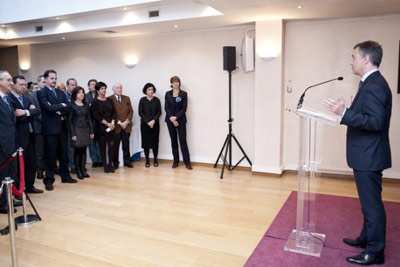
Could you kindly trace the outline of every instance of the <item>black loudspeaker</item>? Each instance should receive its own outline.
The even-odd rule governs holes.
[[[224,70],[231,71],[232,71],[236,69],[236,47],[232,46],[224,46],[223,49],[223,66]]]

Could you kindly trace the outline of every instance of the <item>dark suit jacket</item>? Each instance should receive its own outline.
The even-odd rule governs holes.
[[[85,94],[85,103],[89,104],[89,106],[91,105],[94,99],[92,94],[93,93],[89,92]],[[96,91],[95,98],[97,98],[97,94],[98,95]]]
[[[364,171],[381,171],[391,167],[391,154],[389,140],[389,131],[392,103],[392,96],[391,91],[384,77],[377,71],[368,76],[363,85],[359,90],[350,108],[347,109],[340,123],[348,125],[347,134],[347,161],[349,166],[355,170]]]
[[[70,103],[67,99],[64,93],[60,90],[56,89],[57,98],[55,95],[49,88],[45,87],[38,91],[38,99],[42,113],[42,135],[48,135],[57,134],[61,133],[61,117],[63,116],[67,119],[70,109]],[[65,108],[62,103],[66,104]]]
[[[35,134],[41,134],[42,132],[42,118],[41,114],[39,115],[34,117],[34,126]],[[39,91],[35,91],[29,95],[29,97],[34,105],[37,106],[35,107],[41,111],[39,101],[38,103],[37,92]]]
[[[29,110],[30,116],[24,115],[16,118],[17,143],[19,147],[26,149],[28,145],[30,131],[29,127],[29,123],[32,127],[33,132],[34,134],[34,116],[40,115],[40,109],[37,108],[33,109],[29,109],[30,105],[33,104],[29,97],[23,95],[23,106],[19,101],[12,93],[9,94],[14,110],[19,109]]]
[[[9,155],[15,152],[17,147],[16,144],[16,118],[13,112],[11,112],[6,104],[0,96],[0,144],[5,151],[7,155]],[[0,163],[4,162],[5,158],[3,156],[0,152]],[[0,181],[1,181],[3,177],[0,177]]]
[[[175,99],[173,96],[173,90],[171,90],[166,92],[165,97],[165,107],[166,115],[165,120],[166,122],[170,122],[170,117],[172,116],[176,116],[179,124],[187,122],[186,115],[185,113],[187,109],[187,94],[185,91],[181,90],[179,92],[179,96]],[[181,99],[177,102],[178,97]]]
[[[121,128],[118,124],[118,121],[124,122],[127,118],[130,122],[125,129],[125,132],[130,133],[132,129],[133,108],[129,97],[124,95],[121,95],[121,102],[118,102],[118,101],[115,95],[113,95],[108,98],[112,100],[114,107],[116,120],[115,123],[115,133],[118,133],[117,134],[121,132]]]

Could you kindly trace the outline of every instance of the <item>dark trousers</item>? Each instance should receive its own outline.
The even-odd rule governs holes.
[[[99,141],[100,151],[101,156],[104,167],[106,168],[106,166],[112,166],[112,162],[114,154],[114,138],[112,137],[100,135],[101,136],[98,136]],[[108,164],[107,161],[107,154],[108,156]],[[108,152],[107,150],[108,147]]]
[[[35,134],[35,138],[36,144],[35,142],[36,152],[36,171],[39,172],[44,172],[44,163],[43,159],[44,147],[43,135],[41,134]]]
[[[71,145],[71,137],[68,133],[68,147],[67,145],[68,151],[68,166],[72,169],[70,170],[75,169],[74,154],[74,149]]]
[[[36,165],[36,155],[35,134],[31,133],[29,136],[29,141],[27,146],[24,150],[23,155],[24,155],[25,175],[25,188],[28,189],[32,189],[34,185],[35,181]]]
[[[122,147],[124,164],[126,164],[131,162],[130,147],[129,138],[130,140],[130,133],[125,132],[125,130],[121,129],[121,133],[115,134],[114,149],[113,161],[114,165],[119,165],[119,149],[121,141],[122,141]]]
[[[44,155],[46,178],[42,181],[46,184],[48,182],[54,183],[54,171],[56,164],[56,159],[59,159],[59,172],[62,179],[66,179],[70,178],[70,175],[68,167],[68,152],[67,148],[68,142],[67,137],[68,139],[68,134],[64,132],[59,134],[49,135],[44,135],[44,148],[46,152]]]
[[[385,247],[386,225],[386,215],[384,206],[382,200],[381,191],[382,193],[382,171],[360,171],[354,170],[355,180],[364,218],[363,228],[358,238],[359,240],[368,243],[365,252],[375,254],[383,251]]]
[[[178,138],[179,136],[179,142],[181,147],[181,151],[183,156],[183,160],[186,164],[190,163],[190,157],[187,144],[186,137],[186,123],[179,124],[179,126],[175,127],[171,122],[167,122],[167,125],[169,133],[171,140],[171,144],[174,160],[174,162],[179,162]]]
[[[149,161],[149,157],[150,149],[146,148],[144,148],[144,152],[146,160],[147,163]],[[152,147],[153,152],[154,160],[157,160],[158,156],[158,147],[154,147],[153,149]]]

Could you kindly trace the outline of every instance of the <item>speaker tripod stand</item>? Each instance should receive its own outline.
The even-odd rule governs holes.
[[[229,130],[227,136],[216,161],[213,168],[216,168],[218,163],[221,158],[223,162],[220,179],[224,179],[223,178],[225,167],[229,171],[233,171],[245,158],[252,167],[252,163],[232,131],[232,126],[233,120],[231,110],[232,112],[231,103],[231,86],[232,74],[232,70],[228,70],[229,74],[229,120],[228,118]],[[232,163],[232,139],[233,139],[243,154],[243,156],[234,166]]]

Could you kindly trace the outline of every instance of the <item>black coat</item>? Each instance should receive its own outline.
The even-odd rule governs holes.
[[[23,100],[23,106],[19,101],[12,93],[9,94],[14,110],[18,109],[29,110],[30,116],[25,115],[17,117],[16,118],[17,143],[19,147],[26,149],[28,145],[30,132],[29,125],[31,125],[34,134],[34,117],[40,115],[40,109],[37,108],[33,109],[29,109],[30,105],[34,105],[30,98],[26,96],[22,96]]]
[[[389,131],[392,103],[392,96],[391,91],[384,77],[377,71],[368,76],[359,90],[350,108],[347,109],[340,123],[348,126],[347,133],[347,161],[350,168],[361,171],[381,171],[391,167],[391,154],[389,140]]]
[[[8,156],[16,151],[16,118],[13,112],[10,111],[7,105],[0,96],[0,144],[3,149]],[[5,159],[2,153],[0,153],[0,163],[3,163]],[[11,105],[11,101],[9,96],[10,105]],[[0,181],[1,181],[3,177],[0,177]]]
[[[173,90],[171,90],[166,92],[165,97],[165,109],[166,113],[165,122],[170,122],[170,117],[172,116],[176,116],[179,124],[187,122],[186,115],[188,97],[186,92],[182,90],[179,91],[179,94],[177,98],[173,98]]]
[[[42,135],[50,135],[57,134],[61,133],[61,116],[67,118],[70,111],[70,103],[67,99],[64,93],[60,90],[56,89],[57,98],[55,95],[49,88],[45,87],[38,91],[38,99],[42,113]],[[61,104],[63,103],[66,105],[65,107]]]

